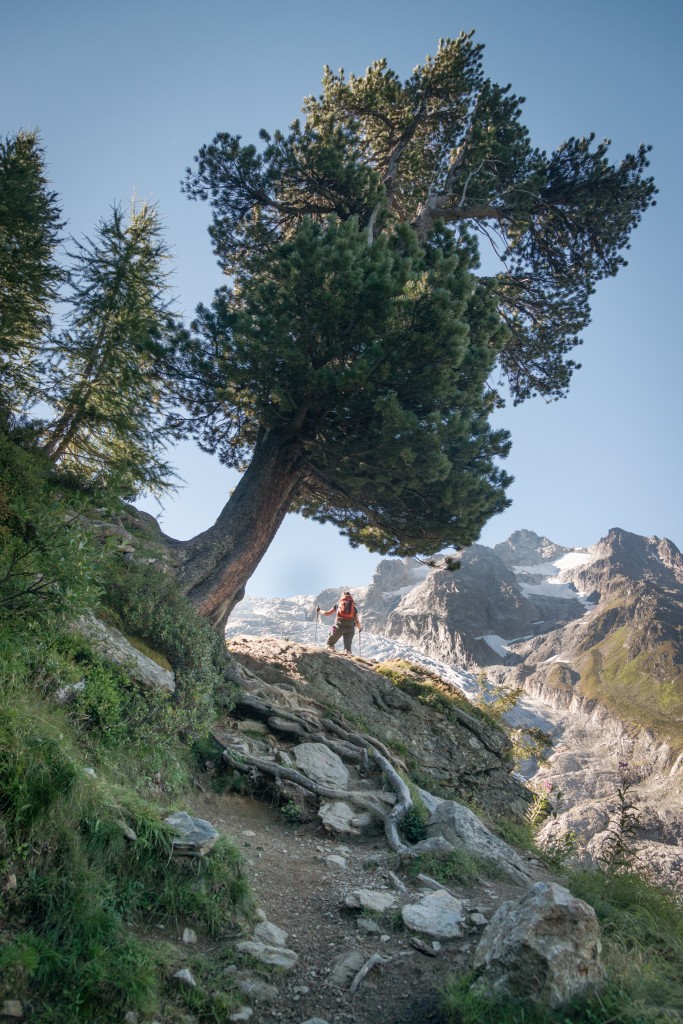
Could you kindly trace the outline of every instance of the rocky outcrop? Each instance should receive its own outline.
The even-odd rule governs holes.
[[[447,718],[398,688],[374,670],[374,666],[359,659],[345,659],[328,652],[282,640],[239,637],[231,639],[230,648],[235,659],[250,671],[244,683],[250,690],[249,699],[237,705],[237,713],[253,717],[254,697],[285,699],[301,708],[327,708],[347,721],[350,727],[372,735],[410,761],[415,779],[426,788],[444,795],[467,797],[476,793],[480,805],[494,814],[523,815],[528,805],[528,793],[513,776],[506,758],[509,742],[503,732],[471,714],[454,707]],[[274,734],[282,730],[273,714],[262,711]],[[344,759],[343,748],[336,751]]]
[[[598,921],[592,908],[555,883],[539,882],[517,901],[504,903],[495,913],[475,952],[474,968],[480,973],[474,987],[484,994],[504,994],[519,1000],[529,1000],[557,1008],[572,999],[598,989],[606,977],[600,961],[601,948]]]
[[[207,820],[192,817],[185,811],[174,813],[163,820],[174,834],[172,841],[173,854],[181,856],[201,857],[209,852],[219,838],[219,834]]]
[[[452,801],[443,801],[438,806],[430,818],[427,828],[427,834],[431,837],[442,836],[456,848],[462,850],[471,855],[490,862],[498,870],[520,884],[531,884],[532,878],[530,871],[519,856],[505,843],[490,832],[470,809]]]
[[[118,629],[101,621],[90,613],[80,618],[76,626],[92,643],[94,648],[104,657],[122,666],[143,686],[150,689],[157,688],[171,692],[175,692],[175,680],[172,672],[162,667],[134,647],[130,642]]]

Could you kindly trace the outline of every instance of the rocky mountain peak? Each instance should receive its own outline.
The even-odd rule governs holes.
[[[590,564],[582,568],[577,575],[585,589],[597,588],[603,595],[626,577],[629,582],[651,584],[661,587],[678,589],[683,583],[683,557],[675,544],[666,538],[662,539],[655,536],[647,537],[635,534],[620,528],[613,528],[592,548],[593,556]]]
[[[567,548],[555,543],[544,536],[540,536],[529,530],[519,530],[512,533],[507,540],[494,546],[493,551],[502,561],[509,565],[530,565],[553,561],[575,549]]]

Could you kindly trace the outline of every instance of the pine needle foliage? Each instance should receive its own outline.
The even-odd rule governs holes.
[[[241,274],[255,253],[268,253],[285,237],[293,237],[308,216],[324,224],[331,216],[358,220],[370,241],[401,223],[411,225],[420,240],[425,242],[438,224],[452,231],[470,230],[491,245],[502,267],[492,280],[499,311],[510,331],[499,360],[518,401],[537,393],[556,398],[566,392],[575,363],[567,358],[589,320],[589,300],[598,281],[619,272],[631,234],[654,199],[655,185],[647,174],[649,146],[642,146],[613,165],[609,158],[609,141],[571,137],[549,155],[533,145],[522,119],[523,98],[485,76],[483,50],[471,32],[440,41],[438,50],[402,82],[384,58],[373,63],[362,76],[325,69],[321,95],[306,98],[303,121],[295,121],[288,132],[261,132],[261,149],[223,131],[201,149],[184,185],[189,196],[209,201],[215,213],[210,233],[217,255],[229,273]]]
[[[175,324],[170,308],[168,249],[162,237],[157,208],[133,202],[128,219],[118,205],[98,226],[94,237],[77,244],[71,258],[68,327],[50,342],[51,361],[42,397],[52,405],[55,414],[44,433],[44,448],[51,458],[83,480],[101,483],[115,481],[124,497],[147,491],[158,493],[168,487],[174,474],[163,456],[164,414],[170,402],[169,368]]]
[[[51,309],[64,276],[55,258],[63,225],[57,195],[49,189],[44,153],[37,133],[22,131],[0,140],[0,373],[2,377],[2,403],[14,412],[32,399],[40,368],[41,348],[51,324]]]

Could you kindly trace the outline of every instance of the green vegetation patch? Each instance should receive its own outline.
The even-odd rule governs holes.
[[[95,736],[104,744],[115,741],[103,729],[103,719],[84,725],[84,709],[61,708],[31,690],[17,657],[0,677],[0,876],[16,878],[16,887],[6,887],[0,896],[0,912],[4,925],[0,940],[0,999],[18,998],[31,1006],[31,1019],[42,1024],[72,1024],[119,1021],[130,1008],[144,1014],[166,1012],[165,1020],[180,1020],[167,1010],[166,979],[178,952],[160,941],[164,927],[174,934],[190,924],[201,934],[214,937],[234,928],[249,911],[250,895],[237,848],[222,838],[206,858],[179,858],[172,855],[172,833],[162,819],[179,806],[149,792],[144,797],[128,782],[120,783],[122,769],[91,771]],[[88,706],[88,717],[106,707],[106,720],[117,722],[119,729],[133,728],[116,702],[100,699],[111,680]]]
[[[501,877],[500,869],[490,861],[485,858],[468,853],[462,849],[456,849],[446,857],[442,857],[432,854],[422,854],[410,860],[409,867],[410,874],[417,875],[421,873],[428,875],[444,885],[466,885],[471,884],[482,878],[488,878],[492,879]]]
[[[658,737],[666,740],[677,749],[683,749],[683,673],[675,661],[675,653],[672,643],[664,642],[631,656],[633,637],[631,628],[624,625],[593,646],[580,662],[581,690],[588,698],[597,698],[626,721],[645,728],[652,728]]]
[[[462,713],[478,718],[494,729],[499,729],[500,725],[494,716],[472,703],[454,687],[450,686],[433,673],[422,666],[402,659],[397,659],[382,663],[376,667],[376,671],[389,679],[397,687],[454,723],[460,722]]]

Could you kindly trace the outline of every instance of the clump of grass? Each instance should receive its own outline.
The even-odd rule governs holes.
[[[432,854],[422,854],[410,860],[408,869],[411,874],[415,875],[423,873],[428,875],[444,885],[469,885],[481,878],[495,878],[500,877],[500,869],[489,860],[469,853],[457,848],[446,857],[439,857]]]
[[[463,713],[481,720],[493,728],[499,729],[499,723],[485,710],[473,704],[455,688],[443,682],[439,677],[422,666],[402,659],[396,659],[378,665],[375,670],[389,679],[397,687],[453,722],[461,721]]]
[[[25,1000],[36,1024],[84,1024],[118,1022],[130,1008],[148,1016],[160,1012],[168,1022],[176,1020],[173,1009],[167,1011],[166,976],[174,953],[156,937],[165,934],[155,928],[191,924],[204,935],[219,935],[235,927],[249,910],[250,898],[238,850],[222,838],[206,858],[179,858],[172,856],[172,835],[162,819],[177,808],[138,784],[132,762],[153,740],[163,755],[182,759],[173,713],[161,744],[149,722],[163,723],[168,709],[156,720],[154,698],[146,692],[139,705],[130,680],[122,670],[95,658],[79,639],[50,647],[48,657],[39,637],[31,650],[25,635],[21,652],[2,634],[0,647],[7,655],[0,670],[0,877],[16,876],[17,886],[0,893],[0,998]],[[80,676],[87,679],[86,686],[68,707],[57,707],[51,697],[58,683]],[[87,773],[95,763],[97,776]]]
[[[404,840],[409,843],[416,843],[425,839],[427,835],[427,826],[430,816],[429,812],[423,802],[413,793],[413,802],[407,811],[399,825],[399,833]]]

